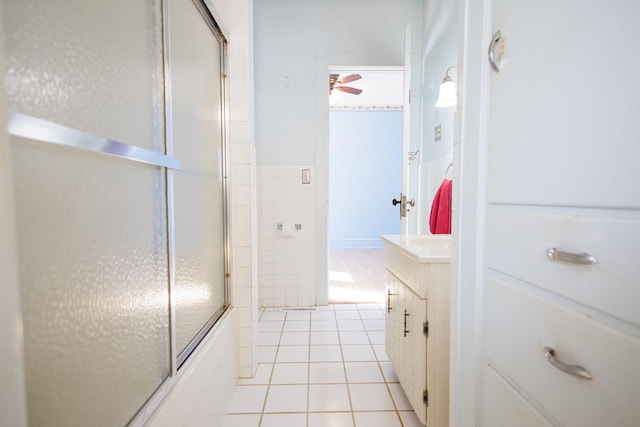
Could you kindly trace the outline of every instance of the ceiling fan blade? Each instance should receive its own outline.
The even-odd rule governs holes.
[[[349,87],[342,86],[338,86],[334,88],[343,92],[352,94],[357,95],[358,95],[363,92],[362,91],[361,89]]]
[[[343,84],[351,82],[362,78],[362,76],[358,74],[352,74],[341,78],[338,81]]]

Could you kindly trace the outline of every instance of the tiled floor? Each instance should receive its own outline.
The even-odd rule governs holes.
[[[386,296],[385,289],[387,278],[387,274],[383,263],[382,248],[330,248],[328,257],[329,267],[328,275],[329,281],[328,292],[330,301],[371,302],[384,302]]]
[[[384,310],[382,304],[336,304],[317,308],[313,311],[268,309],[262,313],[259,325],[259,366],[254,379],[240,381],[223,421],[224,427],[345,427],[416,427],[420,425],[401,388],[384,351]]]

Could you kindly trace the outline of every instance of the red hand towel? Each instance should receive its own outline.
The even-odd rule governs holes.
[[[429,224],[430,230],[432,234],[451,234],[451,205],[452,181],[445,178],[435,194],[431,209]]]

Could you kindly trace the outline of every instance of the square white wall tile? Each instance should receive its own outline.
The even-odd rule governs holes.
[[[302,184],[302,169],[310,169],[312,183],[314,179],[315,173],[313,166],[303,165],[258,165],[256,170],[258,186],[258,206],[260,230],[259,241],[260,250],[259,259],[261,282],[265,275],[275,274],[274,282],[276,286],[295,288],[297,291],[290,290],[284,294],[270,295],[260,299],[260,304],[265,307],[279,306],[298,307],[313,305],[315,301],[314,272],[315,268],[315,188],[310,184]],[[277,226],[282,223],[300,224],[301,229],[294,232],[294,236],[284,236]]]

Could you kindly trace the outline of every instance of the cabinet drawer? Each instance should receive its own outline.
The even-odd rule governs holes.
[[[640,219],[618,219],[511,211],[493,208],[489,211],[487,227],[487,260],[489,267],[498,270],[615,316],[640,326],[640,311],[636,303],[640,300],[640,262],[637,258],[640,241]],[[587,252],[597,258],[596,263],[590,265],[551,260],[546,256],[549,248],[575,253]]]
[[[619,333],[592,320],[558,306],[489,275],[487,282],[486,309],[486,352],[488,363],[505,376],[528,396],[542,407],[555,424],[570,426],[635,426],[640,418],[640,341]],[[583,366],[592,376],[593,380],[585,380],[561,371],[550,363],[545,356],[545,347],[553,348],[558,359],[568,364]]]
[[[483,403],[482,418],[482,426],[489,427],[551,427],[551,424],[541,415],[516,391],[490,367],[486,366],[484,372],[484,390],[482,394]]]

